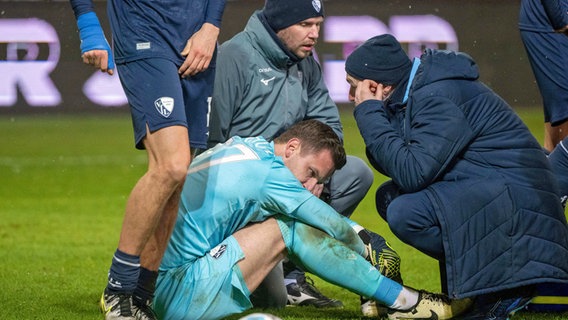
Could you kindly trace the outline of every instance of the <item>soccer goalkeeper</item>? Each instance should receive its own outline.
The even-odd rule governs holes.
[[[345,152],[338,137],[329,126],[314,120],[298,122],[271,143],[260,137],[254,138],[234,137],[224,144],[220,144],[195,158],[190,167],[181,197],[177,220],[159,271],[154,308],[161,319],[218,319],[231,314],[240,313],[252,307],[249,297],[274,266],[286,257],[305,269],[330,282],[389,306],[389,319],[410,319],[432,317],[447,319],[458,314],[468,307],[468,301],[462,300],[450,301],[444,296],[408,288],[384,276],[369,261],[378,238],[372,234],[366,246],[356,231],[362,228],[339,214],[303,187],[311,183],[321,183],[345,164]]]

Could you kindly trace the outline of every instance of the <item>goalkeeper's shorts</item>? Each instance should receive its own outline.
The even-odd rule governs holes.
[[[253,307],[249,299],[250,294],[237,262],[244,258],[244,253],[234,237],[230,236],[204,256],[196,260],[176,268],[165,271],[160,271],[156,287],[154,309],[160,319],[219,319],[234,313],[240,313]]]

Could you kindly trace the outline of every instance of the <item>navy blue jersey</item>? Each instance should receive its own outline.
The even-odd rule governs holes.
[[[559,29],[567,25],[568,25],[568,0],[522,0],[519,19],[519,28],[522,30],[540,32],[554,32],[555,29]]]
[[[143,58],[163,58],[168,59],[179,65],[185,60],[180,53],[184,48],[188,39],[201,28],[204,23],[208,22],[220,27],[225,0],[164,0],[160,1],[152,0],[109,0],[107,9],[113,35],[113,39],[115,59],[117,63],[129,62]]]
[[[120,63],[132,61],[143,58],[166,58],[179,65],[185,60],[180,54],[186,44],[187,40],[207,22],[219,27],[224,9],[226,0],[109,0],[107,9],[113,36],[115,62]],[[82,14],[93,11],[93,0],[70,0],[76,18]]]
[[[78,18],[82,14],[94,11],[92,0],[70,0],[70,3],[74,12],[75,16],[75,18]]]

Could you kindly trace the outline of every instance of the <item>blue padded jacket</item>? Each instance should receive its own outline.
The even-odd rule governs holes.
[[[389,177],[407,193],[421,192],[433,203],[441,226],[447,275],[448,294],[457,298],[472,296],[533,283],[568,280],[568,228],[558,196],[557,186],[543,150],[526,126],[505,101],[478,80],[479,75],[477,64],[465,53],[427,49],[420,59],[421,63],[411,83],[406,104],[402,102],[406,84],[401,85],[388,101],[369,100],[358,105],[354,112],[358,126],[366,144],[368,157],[375,168]]]

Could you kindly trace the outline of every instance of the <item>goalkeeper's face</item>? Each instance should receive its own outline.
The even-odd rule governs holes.
[[[311,151],[306,151],[302,152],[301,143],[297,140],[292,139],[287,145],[284,158],[283,156],[285,165],[304,186],[310,185],[312,186],[317,183],[322,183],[332,175],[335,169],[334,164],[330,149],[324,149],[317,152]]]

